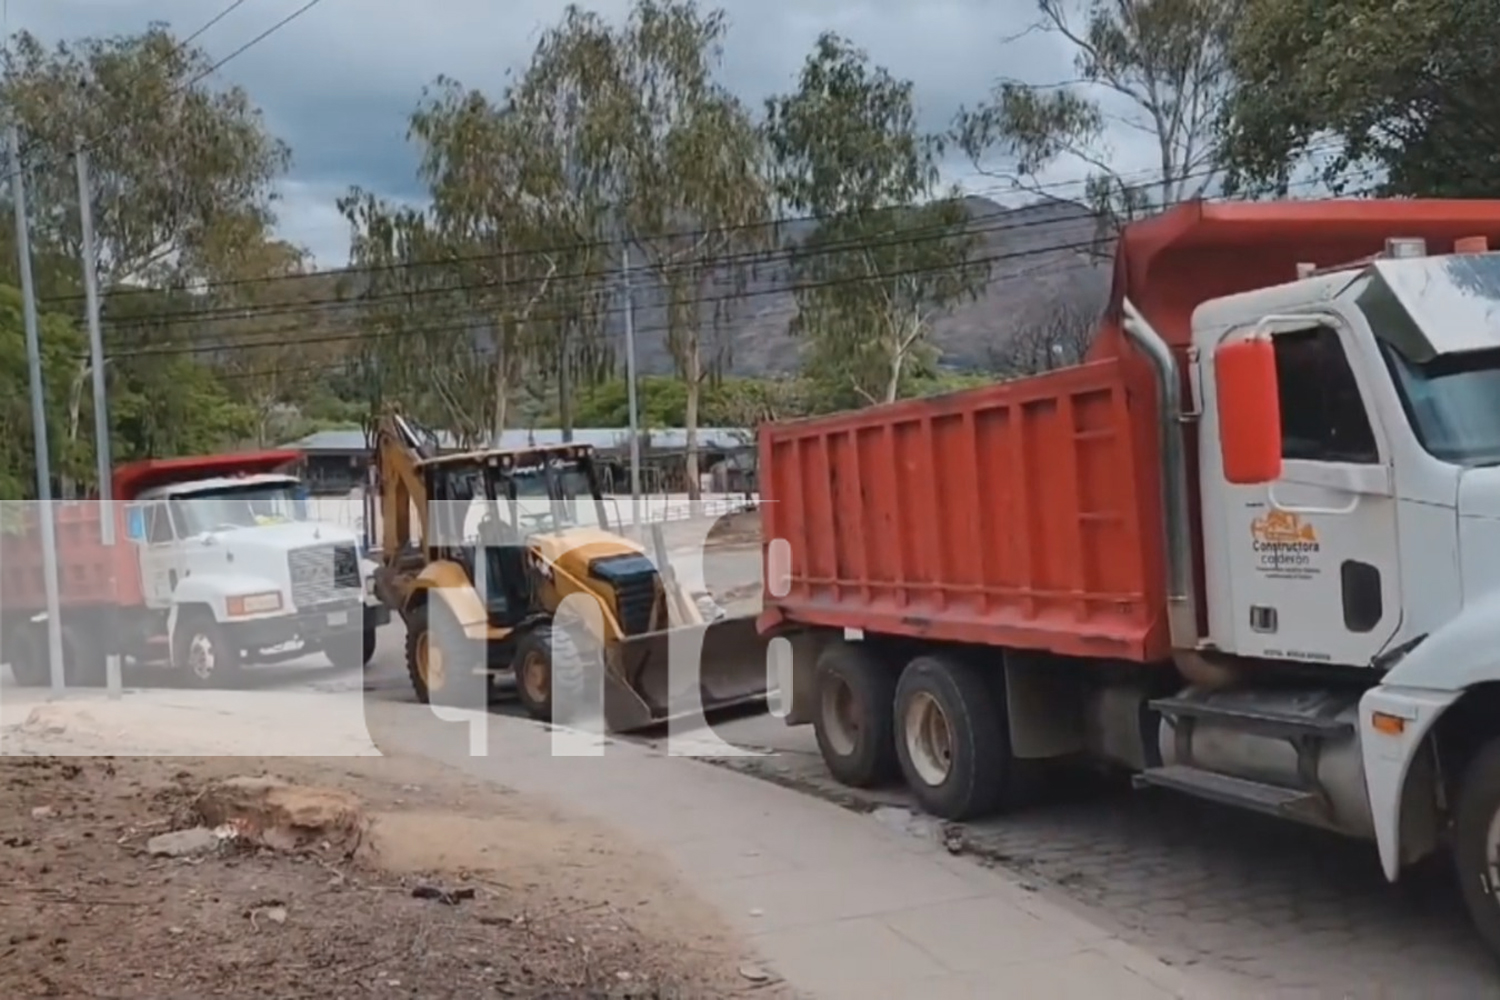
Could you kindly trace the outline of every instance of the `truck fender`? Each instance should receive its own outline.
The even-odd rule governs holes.
[[[1462,696],[1462,691],[1436,691],[1383,684],[1367,691],[1360,700],[1360,747],[1375,837],[1384,873],[1389,882],[1397,881],[1402,865],[1402,821],[1405,788],[1413,763],[1428,734],[1441,715]],[[1403,723],[1398,733],[1376,730],[1373,719],[1376,713],[1401,719]]]
[[[1459,614],[1437,629],[1408,652],[1385,674],[1380,685],[1366,692],[1360,702],[1360,744],[1377,843],[1385,876],[1393,882],[1398,876],[1402,861],[1401,824],[1405,788],[1414,760],[1439,718],[1474,686],[1500,678],[1500,594],[1490,594],[1466,604]],[[1398,734],[1373,728],[1376,712],[1403,720]]]
[[[170,655],[175,668],[176,633],[182,608],[207,607],[219,623],[227,618],[226,598],[232,595],[281,590],[277,582],[258,577],[241,574],[230,575],[197,574],[180,579],[172,595],[167,624]],[[272,617],[286,613],[282,611],[254,617]]]

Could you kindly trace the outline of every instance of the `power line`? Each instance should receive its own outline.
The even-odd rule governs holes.
[[[222,354],[270,348],[355,342],[366,343],[402,337],[421,339],[443,333],[478,333],[483,319],[477,315],[470,315],[460,320],[427,325],[417,330],[369,331],[329,334],[230,344],[154,345],[111,355],[115,358]],[[1068,244],[1056,244],[990,255],[959,263],[896,270],[868,276],[837,278],[791,286],[760,289],[698,299],[699,308],[721,302],[738,302],[770,295],[780,295],[923,275],[966,267],[986,266],[1002,261],[1053,253],[1084,250],[1094,247],[1094,240]],[[529,321],[538,324],[569,318],[561,313],[534,317]],[[597,317],[610,315],[620,309],[606,309],[591,314]],[[665,325],[638,332],[657,333],[669,331]],[[259,331],[271,334],[290,333],[294,328]]]
[[[145,109],[118,125],[84,142],[81,149],[91,151],[103,140],[116,134],[122,129],[137,123],[164,106],[168,101],[190,89],[248,50],[317,6],[323,0],[307,0],[304,4],[183,83],[171,89],[153,108]],[[235,0],[173,49],[172,55],[181,53],[187,45],[248,0]],[[4,175],[3,182],[7,184],[17,169],[23,170],[27,167],[24,162]],[[23,161],[30,151],[29,147],[21,151]]]
[[[661,276],[690,272],[701,266],[713,271],[741,266],[788,264],[865,249],[897,248],[920,245],[961,236],[977,236],[1094,218],[1093,213],[1085,213],[1005,224],[974,225],[971,221],[916,226],[906,229],[892,227],[872,237],[851,238],[805,248],[793,247],[745,251],[714,258],[703,258],[666,265],[648,272]],[[137,317],[123,317],[111,324],[116,330],[146,328],[183,323],[254,318],[259,316],[307,314],[378,303],[483,290],[500,290],[515,287],[533,288],[547,279],[544,275],[526,277],[451,284],[361,294],[354,297],[329,297],[296,302],[178,310]],[[559,285],[570,281],[613,278],[618,272],[613,267],[552,274],[550,281]],[[530,254],[545,255],[549,251],[497,251],[494,258],[511,258]]]
[[[855,217],[849,213],[823,217],[815,215],[785,216],[770,220],[709,229],[699,228],[661,231],[651,235],[575,241],[536,248],[491,251],[469,254],[453,254],[378,264],[353,264],[296,274],[260,276],[202,283],[189,288],[167,289],[151,287],[113,289],[109,294],[113,300],[174,290],[199,294],[215,290],[294,281],[312,281],[346,275],[368,276],[381,273],[537,256],[558,255],[586,250],[646,244],[677,239],[693,240],[704,236],[793,226],[798,224],[827,225]],[[1014,193],[1034,193],[1086,184],[1087,179],[1018,187],[1014,185],[988,187],[960,194],[959,199]],[[1144,185],[1161,183],[1159,173],[1148,169],[1118,178],[1128,184],[1130,176]],[[1173,181],[1206,180],[1222,172],[1218,167],[1212,167],[1183,174]],[[62,303],[82,300],[77,294],[52,298],[48,303]],[[1079,206],[1082,210],[1075,218],[1097,217],[1095,210]],[[1310,180],[1293,183],[1294,187],[1321,182]],[[1023,211],[1033,205],[1023,205],[1011,212]],[[1065,219],[1051,219],[1039,223],[1069,221]],[[888,211],[901,211],[898,206]]]
[[[403,301],[482,290],[489,291],[522,284],[535,287],[537,278],[495,282],[463,283],[422,289],[398,290],[352,298],[334,298],[272,305],[177,311],[113,322],[114,331],[151,329],[196,323],[249,321],[262,317],[314,316],[340,310],[355,310],[375,303]],[[918,245],[960,234],[978,237],[1043,226],[1056,226],[1097,216],[1088,212],[1017,222],[974,226],[969,224],[918,227],[904,233],[893,228],[880,239],[839,241],[810,251],[784,250],[736,255],[709,262],[711,268],[730,268],[737,264],[766,265],[870,247]],[[154,354],[201,353],[279,345],[273,342],[246,342],[242,338],[260,333],[289,334],[300,328],[293,326],[237,334],[230,332],[217,333],[218,343],[201,337],[186,345],[160,344],[114,354],[125,357]],[[1098,241],[1092,240],[1035,247],[1013,254],[1020,257],[1092,249]],[[796,293],[800,287],[794,286],[700,298],[700,305],[768,294]],[[573,278],[612,278],[613,271],[586,271],[552,278],[559,283]],[[535,324],[565,318],[555,313],[531,318]],[[609,315],[619,307],[590,310],[590,316]],[[1011,259],[1009,253],[988,260]],[[969,263],[982,265],[986,257]],[[348,340],[359,335],[341,335]],[[291,342],[308,342],[303,337]]]

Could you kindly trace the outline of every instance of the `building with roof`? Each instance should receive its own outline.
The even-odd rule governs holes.
[[[313,494],[342,495],[363,484],[372,454],[363,429],[338,429],[315,432],[283,446],[306,454],[304,479]],[[707,479],[702,486],[714,492],[754,492],[754,432],[743,428],[700,427],[697,431],[700,470]],[[642,489],[651,493],[685,492],[686,430],[681,428],[661,428],[641,432]],[[604,492],[629,492],[629,429],[620,428],[576,428],[572,434],[571,443],[592,445],[602,474]],[[508,429],[493,442],[493,447],[512,448],[565,443],[560,428]],[[438,446],[445,450],[458,447],[450,434],[438,433]]]

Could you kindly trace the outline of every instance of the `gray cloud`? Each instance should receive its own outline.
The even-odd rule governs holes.
[[[508,72],[524,66],[543,28],[559,19],[564,4],[539,0],[454,0],[418,5],[397,0],[324,0],[306,14],[227,64],[220,75],[244,87],[264,109],[269,126],[292,146],[295,161],[283,193],[282,226],[287,236],[310,247],[323,265],[343,262],[348,234],[332,203],[352,183],[401,200],[420,199],[414,152],[405,141],[406,120],[424,85],[443,73],[495,94],[504,88]],[[849,37],[897,75],[914,80],[925,126],[943,129],[959,106],[981,98],[997,75],[1039,82],[1055,82],[1069,71],[1069,54],[1061,41],[1041,33],[1003,45],[1035,17],[1030,0],[721,0],[731,20],[723,80],[757,110],[768,95],[789,89],[817,33],[829,29]],[[26,29],[48,40],[139,31],[150,21],[165,21],[184,37],[223,8],[221,0],[9,0],[9,30]],[[197,40],[214,56],[221,58],[299,6],[303,0],[256,0],[238,9]],[[945,178],[994,194],[998,182],[973,178],[968,163],[956,158],[945,164]],[[1150,165],[1137,138],[1122,147],[1121,158],[1130,165]],[[605,0],[590,5],[607,17],[618,18],[628,9],[628,0]],[[1079,169],[1060,164],[1053,183],[1077,180]],[[1062,187],[1054,192],[1065,197],[1078,189]]]

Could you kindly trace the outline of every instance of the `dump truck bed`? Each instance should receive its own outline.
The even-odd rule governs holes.
[[[759,444],[763,539],[786,539],[792,553],[789,589],[768,575],[762,631],[794,625],[854,628],[894,635],[1138,661],[1155,660],[1167,654],[1155,453],[1150,443],[1151,415],[1130,411],[1151,401],[1128,391],[1127,361],[1108,358],[1048,374],[944,396],[762,427]]]
[[[123,509],[116,504],[113,513],[118,544],[106,547],[101,537],[99,518],[102,509],[98,501],[59,502],[53,506],[56,543],[59,600],[62,608],[109,605],[125,607],[141,605],[144,599],[136,546],[126,541]],[[47,609],[39,506],[35,503],[13,503],[13,511],[0,535],[0,615],[33,614]]]

